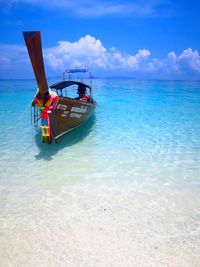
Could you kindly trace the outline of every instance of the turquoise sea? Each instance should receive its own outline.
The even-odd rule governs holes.
[[[200,82],[190,81],[139,81],[131,79],[96,79],[93,81],[94,97],[98,103],[94,116],[85,124],[66,135],[60,144],[42,144],[37,128],[31,127],[30,104],[37,88],[34,80],[16,80],[0,81],[0,243],[0,267],[19,266],[82,266],[100,267],[121,266],[129,267],[163,266],[200,267]],[[56,81],[50,79],[49,84]]]

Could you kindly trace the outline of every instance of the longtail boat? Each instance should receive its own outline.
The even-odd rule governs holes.
[[[96,106],[96,102],[93,98],[93,92],[90,71],[86,69],[75,68],[71,69],[66,69],[63,74],[63,80],[56,83],[48,87],[45,71],[42,51],[41,34],[37,31],[23,32],[24,38],[31,62],[34,72],[38,87],[36,94],[34,97],[32,105],[33,109],[32,114],[32,124],[37,127],[40,126],[41,138],[44,143],[51,143],[53,140],[57,143],[63,135],[84,123],[93,113]],[[74,75],[79,75],[82,74],[90,74],[87,78],[90,81],[89,84],[84,82],[81,75],[78,79],[74,79]],[[78,96],[74,97],[69,93],[70,89],[74,92],[76,90]]]

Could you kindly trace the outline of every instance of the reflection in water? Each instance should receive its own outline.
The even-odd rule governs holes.
[[[39,130],[35,136],[36,145],[37,145],[40,151],[38,155],[35,156],[36,159],[40,159],[51,160],[53,155],[54,155],[59,151],[67,147],[73,146],[73,145],[78,143],[85,139],[91,132],[95,129],[96,119],[95,115],[92,115],[87,121],[78,127],[63,136],[60,143],[56,144],[53,141],[50,145],[42,143]]]

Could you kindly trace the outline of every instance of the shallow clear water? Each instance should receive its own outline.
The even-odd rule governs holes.
[[[0,257],[0,266],[199,266],[200,258],[200,115],[200,82],[168,81],[138,81],[127,79],[107,79],[103,80],[94,80],[94,94],[98,104],[94,116],[84,125],[65,136],[60,144],[48,145],[41,143],[38,131],[30,125],[30,105],[36,86],[35,81],[0,81],[0,121]]]

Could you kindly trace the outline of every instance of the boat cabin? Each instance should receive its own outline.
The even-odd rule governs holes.
[[[88,102],[91,98],[92,99],[92,87],[82,82],[72,81],[60,81],[62,82],[58,82],[50,86],[51,89],[56,91],[57,95],[63,97],[68,97],[73,98],[78,100],[83,98],[85,95],[88,99]]]
[[[92,102],[93,95],[92,94],[92,90],[91,73],[86,69],[75,68],[71,69],[66,69],[63,73],[63,81],[59,82],[56,83],[50,86],[51,89],[55,90],[58,96],[64,97],[68,97],[73,98],[77,100],[83,100],[87,101]],[[86,84],[83,80],[89,79],[89,81],[90,85]],[[89,78],[88,76],[89,73]]]

